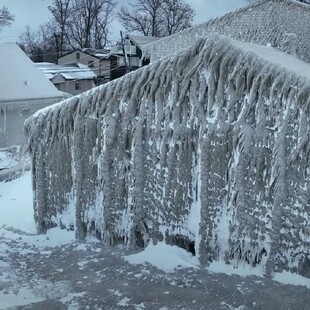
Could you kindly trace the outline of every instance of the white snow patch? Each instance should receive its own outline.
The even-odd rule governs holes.
[[[0,168],[10,168],[18,164],[19,162],[17,158],[13,156],[10,152],[4,151],[0,151]]]
[[[83,244],[79,244],[75,249],[75,250],[82,251],[88,251],[90,247],[88,244],[81,243]]]
[[[0,227],[4,226],[11,227],[21,230],[28,233],[36,233],[36,229],[33,214],[33,194],[31,184],[31,172],[26,172],[20,177],[12,181],[8,182],[0,182]]]
[[[197,268],[198,264],[198,259],[183,249],[176,246],[172,246],[168,245],[163,242],[160,242],[156,245],[151,244],[147,246],[145,250],[139,253],[123,257],[125,260],[132,264],[140,264],[149,263],[165,272],[173,272],[177,268]]]
[[[135,307],[135,310],[147,309],[146,308],[145,306],[144,303],[139,303],[141,304],[132,305]]]
[[[71,302],[73,298],[74,299],[76,297],[83,297],[85,294],[85,292],[80,292],[82,293],[70,293],[65,297],[64,297],[60,300],[62,303],[66,303],[66,304]]]
[[[280,66],[299,75],[309,78],[310,76],[309,72],[310,68],[309,64],[297,58],[293,55],[291,55],[281,52],[275,48],[249,43],[239,42],[233,41],[236,45],[241,47],[244,50],[256,53],[260,57],[269,62]]]
[[[126,297],[125,297],[119,301],[117,305],[124,307],[125,307],[129,306],[128,301],[129,303],[130,299]]]
[[[23,306],[31,304],[31,303],[40,302],[44,300],[44,298],[38,297],[33,294],[32,290],[25,288],[21,288],[16,294],[11,292],[9,293],[3,293],[3,291],[0,291],[0,299],[1,303],[0,305],[0,309],[5,309],[11,307]]]
[[[49,256],[52,254],[52,251],[40,251],[40,255],[44,255]]]
[[[68,244],[75,241],[74,231],[62,230],[58,227],[47,230],[46,235],[36,235],[36,229],[33,212],[33,195],[31,181],[31,172],[26,172],[18,178],[8,182],[0,182],[0,234],[4,239],[13,240],[18,240],[22,243],[34,246],[38,248],[51,247]],[[22,231],[33,235],[22,235],[17,231]],[[1,245],[1,251],[4,249]],[[45,255],[50,254],[44,252]]]
[[[281,272],[283,273],[275,273],[273,276],[273,280],[274,280],[280,283],[284,284],[300,286],[304,286],[310,289],[310,279],[297,274],[295,274],[285,271]]]
[[[263,266],[260,266],[252,267],[248,264],[240,264],[237,268],[233,266],[235,265],[233,264],[226,264],[225,262],[221,261],[213,261],[207,268],[209,272],[218,273],[224,273],[230,276],[231,275],[238,275],[244,277],[254,275],[259,277],[263,277],[264,273]]]

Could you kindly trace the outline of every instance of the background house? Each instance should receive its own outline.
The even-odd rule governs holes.
[[[144,59],[142,53],[143,47],[147,44],[149,44],[156,41],[160,39],[155,37],[145,36],[132,35],[126,34],[122,41],[115,45],[111,49],[111,54],[109,58],[111,62],[111,80],[119,77],[142,66],[147,65],[150,61]]]
[[[89,67],[82,64],[59,65],[51,63],[35,63],[35,66],[55,85],[58,90],[74,95],[79,94],[88,90],[96,86],[95,84],[97,76]]]
[[[66,54],[58,59],[58,64],[64,66],[82,65],[86,66],[96,74],[96,84],[97,86],[120,77],[131,71],[135,70],[140,67],[149,63],[149,60],[143,58],[142,50],[145,45],[156,41],[160,38],[134,35],[126,35],[119,43],[111,47],[111,50],[100,50],[91,48],[77,49]],[[63,83],[63,81],[53,80],[53,84],[60,84],[59,82]]]
[[[24,120],[41,108],[48,106],[63,99],[64,95],[58,91],[54,85],[39,71],[35,67],[32,62],[20,48],[14,44],[0,44],[0,68],[1,72],[0,81],[0,148],[4,148],[22,144],[24,140],[23,126]]]
[[[83,49],[77,49],[73,51],[66,54],[58,59],[58,65],[65,65],[82,64],[86,66],[92,70],[96,75],[97,79],[96,80],[96,85],[103,84],[111,79],[110,73],[111,69],[110,65],[109,52],[108,50],[100,50],[89,48]]]

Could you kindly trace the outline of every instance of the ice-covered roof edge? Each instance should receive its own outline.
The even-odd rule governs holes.
[[[56,105],[39,110],[33,117],[38,118],[42,111],[44,116],[56,108],[66,108],[66,104],[75,105],[80,101],[85,100],[92,103],[94,107],[98,105],[97,98],[109,93],[109,101],[112,96],[116,100],[132,100],[132,94],[136,92],[143,92],[146,85],[143,79],[144,75],[149,74],[153,76],[162,74],[162,70],[174,67],[176,75],[180,74],[177,72],[185,70],[181,65],[197,57],[205,57],[204,61],[199,61],[192,70],[196,70],[197,68],[211,63],[214,57],[223,57],[224,50],[231,57],[230,61],[235,62],[242,66],[246,64],[251,64],[251,66],[261,67],[268,71],[269,76],[274,75],[274,79],[277,78],[277,82],[284,84],[288,80],[298,81],[298,85],[290,86],[297,89],[310,92],[310,77],[294,72],[290,67],[286,67],[286,65],[292,56],[279,51],[271,47],[270,48],[273,52],[284,58],[290,58],[282,63],[273,63],[272,59],[268,60],[268,57],[261,57],[255,50],[248,48],[249,44],[237,41],[222,35],[214,34],[210,34],[208,37],[198,39],[195,45],[176,54],[163,59],[158,60],[148,65],[130,73],[118,79],[105,84],[63,101]],[[310,96],[299,101],[300,104],[305,104],[310,107]],[[298,59],[295,60],[305,66],[309,66],[310,73],[310,65]],[[31,123],[31,116],[28,120],[28,124]],[[211,53],[205,51],[213,49]],[[131,81],[130,87],[127,81]],[[210,59],[206,58],[208,54]],[[69,107],[70,110],[74,107]]]
[[[309,10],[310,15],[310,5],[294,0],[259,0],[244,6],[231,12],[226,13],[213,19],[211,19],[203,23],[193,26],[182,31],[176,33],[167,37],[160,38],[160,39],[154,42],[147,44],[142,47],[143,53],[145,57],[149,57],[152,50],[155,46],[166,40],[173,40],[178,36],[189,33],[193,31],[198,27],[205,25],[206,27],[211,26],[215,24],[219,21],[223,21],[228,20],[235,17],[239,14],[245,11],[250,10],[265,4],[265,3],[276,2],[283,4],[289,4],[298,7],[303,7]]]

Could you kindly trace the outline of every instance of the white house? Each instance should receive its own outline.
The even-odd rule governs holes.
[[[109,51],[105,50],[100,50],[88,48],[82,49],[77,49],[68,53],[64,55],[58,59],[58,64],[63,65],[82,64],[88,67],[96,74],[97,78],[97,86],[111,80],[110,79],[110,72],[111,70],[109,56]]]
[[[97,77],[95,73],[88,66],[81,64],[60,65],[44,62],[46,63],[35,63],[35,65],[56,87],[60,91],[74,95],[79,94],[88,90],[95,87],[95,82]]]
[[[39,71],[35,67],[32,62],[20,48],[15,44],[0,44],[0,68],[1,72],[0,81],[0,149],[16,145],[22,144],[24,140],[23,128],[24,120],[38,110],[59,101],[63,99],[63,94],[59,92],[53,84]]]
[[[118,43],[111,48],[111,54],[122,56],[118,58],[118,66],[124,66],[127,64],[131,68],[137,68],[143,66],[142,59],[142,51],[145,45],[153,43],[160,39],[160,38],[148,36],[134,35],[127,34],[124,38],[122,43]],[[125,56],[124,54],[125,51]]]

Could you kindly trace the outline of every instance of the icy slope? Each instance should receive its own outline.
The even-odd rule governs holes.
[[[303,274],[307,273],[310,238],[309,219],[310,212],[309,181],[309,118],[310,80],[286,68],[291,56],[275,52],[282,60],[281,65],[270,62],[258,49],[221,37],[213,36],[198,42],[189,50],[175,57],[157,62],[100,87],[38,113],[26,122],[25,128],[28,139],[28,147],[33,159],[33,175],[35,199],[35,217],[39,233],[55,225],[74,226],[77,238],[83,239],[87,234],[94,234],[108,242],[123,242],[133,245],[145,245],[151,239],[181,246],[195,252],[202,263],[213,260],[221,260],[233,262],[245,261],[254,266],[260,264],[269,273],[286,269]]]
[[[310,42],[309,38],[310,26],[310,6],[293,0],[261,0],[240,9],[178,33],[147,45],[143,47],[144,54],[150,57],[152,61],[172,55],[193,45],[197,39],[211,34],[216,33],[228,36],[236,40],[265,45],[271,45],[287,53],[295,54],[301,59],[310,62]]]

